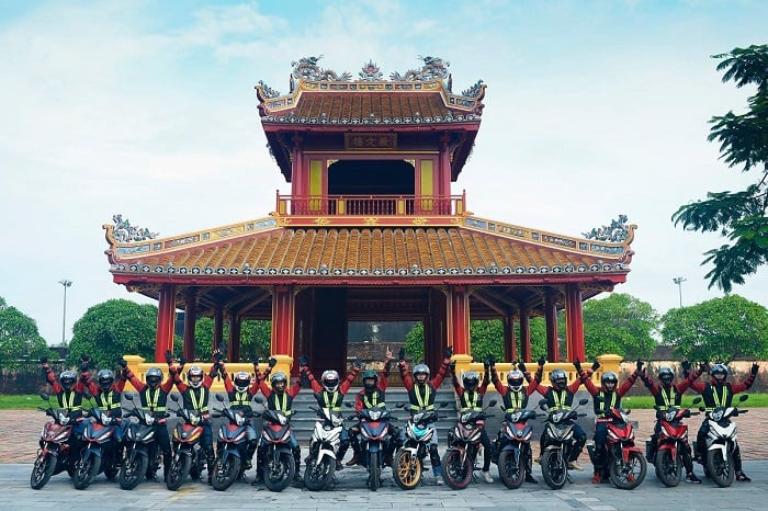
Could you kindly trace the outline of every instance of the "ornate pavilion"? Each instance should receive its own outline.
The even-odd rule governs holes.
[[[271,351],[285,371],[291,369],[294,358],[307,353],[316,367],[346,369],[347,321],[423,320],[427,363],[437,364],[446,345],[452,345],[458,365],[465,369],[471,363],[469,319],[502,319],[506,359],[531,361],[530,317],[543,316],[546,320],[548,360],[563,362],[585,357],[582,302],[626,281],[633,252],[629,249],[635,232],[623,216],[607,227],[574,237],[482,218],[469,211],[471,196],[451,190],[470,154],[482,120],[486,87],[482,80],[460,93],[454,93],[447,61],[426,56],[420,69],[391,74],[388,81],[372,61],[365,65],[356,78],[321,68],[316,57],[293,62],[289,94],[280,94],[261,81],[256,87],[261,121],[271,153],[290,188],[290,194],[277,193],[273,211],[263,218],[161,238],[116,216],[114,225],[106,225],[107,253],[114,282],[159,301],[155,362],[173,347],[176,309],[184,309],[183,353],[188,361],[194,358],[196,317],[214,317],[214,341],[234,363],[240,360],[240,323],[245,319],[272,319]],[[557,321],[559,309],[565,310],[566,351],[560,354]],[[229,339],[222,339],[224,322],[229,322]]]

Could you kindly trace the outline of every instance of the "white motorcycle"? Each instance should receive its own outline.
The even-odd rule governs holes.
[[[332,484],[336,468],[336,462],[344,420],[340,413],[334,412],[327,408],[309,407],[318,414],[309,448],[309,455],[307,459],[304,477],[305,487],[312,491],[327,489]]]
[[[706,475],[712,479],[719,487],[730,487],[735,477],[734,458],[733,454],[737,444],[736,424],[729,419],[749,412],[746,410],[741,410],[736,407],[718,407],[713,410],[706,412],[706,419],[709,429],[706,440],[706,453],[699,453],[700,461],[704,467]],[[748,399],[748,395],[744,394],[739,397],[738,401],[743,402]],[[693,402],[698,405],[701,401],[701,397],[696,397]],[[704,407],[699,409],[704,412]]]

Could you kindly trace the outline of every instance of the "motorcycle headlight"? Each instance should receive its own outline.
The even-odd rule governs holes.
[[[710,416],[713,421],[718,422],[723,418],[724,413],[723,409],[718,409],[712,412],[711,412]]]
[[[375,421],[379,420],[382,414],[380,411],[372,411],[368,413],[371,420]]]
[[[666,412],[666,420],[669,422],[671,422],[675,420],[677,413],[677,411],[675,410],[670,410]]]
[[[279,423],[281,426],[286,424],[287,422],[287,418],[283,415],[279,415]]]
[[[466,422],[470,420],[471,414],[471,412],[466,412],[468,413],[464,413],[461,417],[461,421],[463,422]]]
[[[326,424],[326,425],[323,426],[323,429],[326,431],[330,431],[334,428],[331,426]]]
[[[145,416],[145,423],[150,426],[154,424],[155,420],[154,416],[152,414],[148,413],[146,413]]]
[[[67,413],[61,412],[59,414],[59,421],[61,425],[66,425],[70,422],[70,418]]]
[[[107,426],[111,424],[113,420],[113,419],[111,416],[104,414],[102,416],[102,421],[103,425]]]
[[[552,422],[554,423],[558,423],[563,419],[564,415],[564,413],[562,412],[558,412],[552,415]]]
[[[522,412],[516,412],[512,414],[511,414],[510,418],[512,422],[517,422],[519,421],[522,414]]]
[[[236,425],[238,426],[242,426],[245,422],[245,418],[242,414],[238,414],[235,416],[236,420]]]

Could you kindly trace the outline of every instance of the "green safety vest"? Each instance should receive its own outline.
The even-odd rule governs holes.
[[[430,411],[434,410],[434,404],[429,404],[431,390],[429,386],[425,384],[425,393],[422,397],[419,392],[419,385],[415,384],[413,388],[416,400],[418,404],[411,404],[410,409],[414,411],[418,411],[425,410]]]
[[[611,399],[610,403],[605,403],[605,393],[602,391],[599,392],[600,403],[599,412],[599,416],[605,417],[609,409],[615,407],[617,402],[617,394],[615,391],[611,393]]]
[[[271,396],[273,399],[273,406],[275,411],[283,412],[282,413],[287,416],[290,416],[292,413],[288,406],[288,396],[287,392],[282,392],[282,399],[278,396],[276,392],[273,392]],[[333,411],[338,411],[335,407]],[[326,399],[326,406],[327,404],[327,397]],[[334,400],[335,403],[335,397]]]
[[[558,392],[553,389],[552,394],[555,406],[553,408],[556,410],[569,410],[571,407],[566,404],[567,400],[567,391],[565,390]]]
[[[368,396],[364,394],[363,399],[364,406],[366,409],[375,408],[381,408],[385,407],[385,401],[379,402],[378,400],[379,396],[379,392],[376,390],[374,390],[371,401]]]
[[[714,408],[707,407],[704,411],[712,411],[716,408],[720,407],[724,407],[727,402],[728,394],[729,390],[727,384],[724,384],[722,388],[722,395],[718,395],[717,392],[716,386],[712,385],[711,384],[712,394],[715,404]]]
[[[203,413],[208,411],[208,406],[206,400],[206,394],[207,390],[201,386],[200,389],[199,399],[196,395],[193,389],[189,389],[189,394],[192,405],[192,409]]]
[[[341,407],[338,404],[340,394],[337,392],[330,393],[326,391],[323,394],[324,407],[329,409],[335,412],[341,411]],[[333,397],[329,399],[329,394],[332,394]]]
[[[119,399],[116,403],[114,400],[114,392],[110,390],[109,392],[104,392],[100,393],[97,397],[97,404],[102,408],[107,410],[111,410],[115,409],[120,408],[121,405]]]
[[[65,409],[69,411],[76,411],[81,409],[81,406],[75,404],[77,392],[73,391],[64,391],[57,395],[58,403],[59,401],[60,408]]]
[[[148,407],[150,411],[155,412],[164,412],[167,408],[164,406],[158,406],[159,398],[160,400],[161,390],[159,387],[155,389],[154,396],[151,394],[152,388],[147,387],[145,394],[146,402]]]
[[[471,399],[467,397],[470,392],[464,391],[461,397],[462,405],[461,412],[482,411],[482,406],[478,406],[480,399],[480,393],[475,391],[470,394],[472,394]]]
[[[234,396],[232,400],[232,406],[250,406],[250,398],[247,390],[245,391],[235,391]]]
[[[511,406],[506,409],[506,412],[510,413],[523,408],[523,404],[525,397],[524,390],[518,391],[509,391],[508,394]]]
[[[655,407],[656,410],[666,410],[673,407],[675,405],[676,397],[676,391],[674,386],[670,386],[669,392],[665,392],[664,386],[660,386],[660,394],[663,400],[664,404],[663,406],[657,405]]]

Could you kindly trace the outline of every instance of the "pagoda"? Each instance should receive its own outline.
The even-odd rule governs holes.
[[[373,62],[368,62],[356,76],[321,68],[317,56],[294,61],[288,94],[280,94],[261,81],[256,87],[259,113],[272,156],[290,188],[289,194],[277,192],[273,211],[262,218],[161,238],[116,216],[112,225],[105,225],[110,267],[114,282],[159,301],[155,363],[173,348],[176,309],[184,309],[183,354],[188,361],[195,358],[195,320],[202,315],[214,317],[214,340],[232,363],[240,360],[240,324],[245,319],[272,319],[271,350],[283,370],[291,370],[295,359],[305,353],[317,368],[346,369],[348,321],[423,320],[426,363],[438,364],[445,346],[452,346],[459,367],[471,367],[470,319],[502,319],[506,359],[531,361],[530,317],[545,317],[548,361],[565,362],[585,358],[582,302],[627,280],[634,229],[623,216],[609,226],[575,237],[478,217],[468,209],[473,199],[451,189],[471,153],[482,119],[486,86],[481,80],[460,93],[454,93],[447,61],[424,56],[420,68],[390,75],[388,80]],[[557,323],[559,309],[565,310],[565,350],[560,351]],[[229,339],[222,339],[224,321],[229,322]]]

